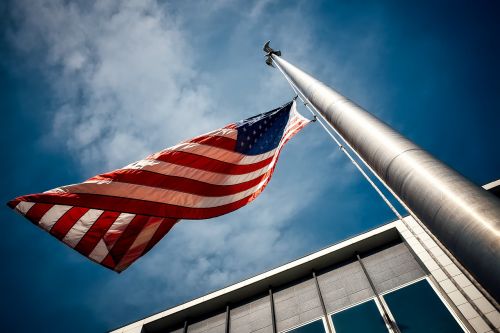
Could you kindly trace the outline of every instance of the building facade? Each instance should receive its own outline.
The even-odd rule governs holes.
[[[187,333],[314,333],[389,332],[475,332],[479,333],[498,332],[500,328],[500,317],[498,302],[490,296],[438,241],[431,233],[410,215],[403,219],[389,223],[249,279],[117,329],[113,333],[154,333],[158,332]],[[484,187],[499,196],[500,180],[489,184]]]

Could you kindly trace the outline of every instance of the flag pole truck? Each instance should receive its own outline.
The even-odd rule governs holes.
[[[392,128],[339,93],[285,60],[281,56],[281,52],[271,48],[268,41],[264,46],[267,64],[278,68],[310,109],[326,121],[345,143],[418,222],[422,224],[452,253],[462,266],[480,282],[481,291],[497,308],[500,295],[500,200],[490,193],[470,181],[409,140]]]

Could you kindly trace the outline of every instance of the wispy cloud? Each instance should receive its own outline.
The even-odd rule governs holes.
[[[290,47],[290,56],[306,61],[310,35],[306,27],[294,23],[305,20],[300,6],[284,9],[281,14],[289,26],[276,25],[265,10],[271,1],[259,1],[248,5],[248,11],[238,12],[233,30],[226,33],[227,39],[219,43],[217,53],[226,59],[207,59],[199,55],[198,43],[209,43],[197,36],[196,20],[216,20],[227,11],[235,11],[235,3],[229,1],[186,3],[184,9],[171,10],[169,3],[160,5],[155,1],[102,1],[78,4],[62,1],[18,2],[13,13],[18,24],[10,33],[11,39],[27,57],[44,71],[54,96],[52,131],[45,139],[48,146],[63,146],[63,152],[71,154],[82,167],[81,178],[121,166],[179,141],[276,106],[292,96],[291,90],[277,73],[265,69],[261,53],[244,66],[241,62],[241,50],[258,48],[270,34],[284,47],[300,43],[300,47]],[[310,240],[290,230],[290,222],[329,185],[321,179],[321,172],[310,172],[332,166],[330,158],[321,165],[307,157],[311,150],[320,149],[319,139],[321,132],[307,129],[285,149],[279,167],[267,190],[252,204],[232,214],[211,221],[184,221],[176,226],[154,250],[123,274],[110,276],[108,282],[91,297],[99,300],[94,309],[111,311],[109,305],[117,298],[130,306],[143,308],[146,301],[151,310],[194,296],[256,273],[302,254]],[[122,316],[127,306],[114,307],[110,320]],[[350,172],[333,165],[340,178],[350,179]],[[37,53],[42,61],[26,55]],[[218,61],[223,61],[225,66],[218,66]],[[198,11],[186,10],[196,6]]]
[[[57,95],[60,106],[55,111],[50,143],[61,141],[86,170],[95,171],[118,167],[164,146],[220,125],[225,122],[224,115],[208,116],[214,107],[208,87],[202,82],[193,66],[191,47],[182,30],[165,8],[152,1],[97,2],[80,5],[63,1],[44,1],[20,5],[16,14],[22,27],[13,33],[13,38],[21,48],[28,52],[39,49],[46,61],[41,63],[50,79],[53,90]]]

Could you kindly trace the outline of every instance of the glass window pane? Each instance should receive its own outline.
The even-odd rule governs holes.
[[[405,333],[418,333],[422,332],[429,333],[440,333],[445,332],[450,333],[459,332],[463,332],[459,325],[426,280],[423,280],[385,295],[384,298],[390,309],[401,331]]]
[[[334,326],[336,333],[363,333],[367,332],[378,333],[387,333],[388,331],[377,307],[374,301],[372,300],[334,314],[332,316]]]
[[[303,326],[293,329],[287,332],[288,333],[325,333],[324,325],[323,324],[322,320],[319,320],[312,322]]]

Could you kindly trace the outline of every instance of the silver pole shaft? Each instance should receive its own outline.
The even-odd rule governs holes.
[[[324,129],[328,135],[332,138],[339,148],[347,157],[382,199],[400,221],[407,226],[409,230],[411,230],[404,220],[402,216],[390,201],[380,189],[373,181],[355,159],[351,155],[347,150],[341,143],[331,132],[326,126],[323,122],[324,120],[326,124],[325,118],[320,114],[312,110],[310,103],[307,99],[297,87],[290,80],[277,63],[274,63],[289,83],[291,87],[307,108],[309,110]],[[367,164],[362,160],[365,166]],[[337,131],[336,134],[340,136]],[[344,140],[343,138],[340,139]],[[360,156],[357,157],[361,158]]]
[[[500,271],[500,200],[480,187],[475,185],[416,145],[387,125],[340,94],[273,53],[273,59],[316,109],[342,136],[346,141],[367,163],[376,173],[397,195],[486,289],[498,301],[500,294],[500,286],[497,282]]]
[[[296,94],[302,101],[306,107],[313,115],[331,138],[335,141],[340,150],[347,156],[360,172],[363,176],[375,190],[400,221],[404,224],[422,246],[427,247],[420,237],[412,229],[386,196],[381,191],[378,187],[361,167],[358,162],[353,159],[351,155],[344,146],[344,144],[348,146],[351,152],[353,152],[362,163],[379,181],[392,195],[415,220],[437,244],[440,249],[444,251],[459,269],[497,310],[500,310],[500,305],[477,281],[449,251],[428,229],[410,209],[386,183],[346,141],[335,128],[328,123],[328,129],[323,122],[324,118],[315,110],[313,105],[307,100],[300,91],[282,70],[279,65],[273,61],[273,63],[284,76]],[[491,328],[495,327],[488,318],[480,311],[472,300],[452,278],[452,277],[436,258],[432,252],[427,251],[429,255],[433,258],[457,289],[461,291],[463,295]],[[342,140],[343,144],[333,135],[332,131]]]

